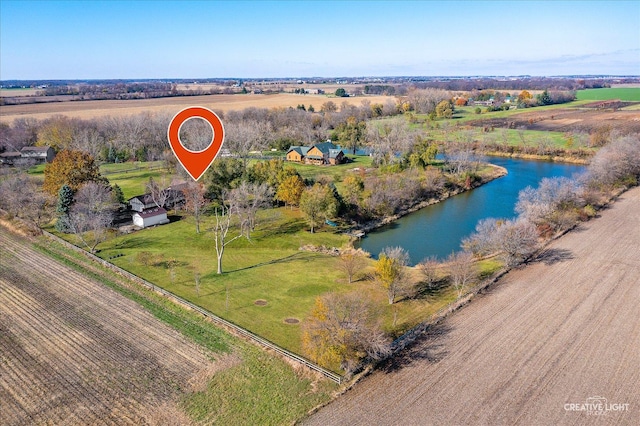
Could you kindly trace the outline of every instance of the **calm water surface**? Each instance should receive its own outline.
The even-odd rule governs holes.
[[[519,191],[528,186],[536,187],[542,178],[560,176],[569,177],[584,170],[585,166],[497,157],[490,157],[489,162],[507,168],[508,174],[476,189],[458,195],[403,217],[394,223],[370,233],[360,241],[359,246],[376,257],[385,246],[402,246],[410,253],[412,265],[429,256],[435,256],[442,259],[454,251],[459,251],[461,240],[473,232],[478,220],[485,218],[515,218],[514,210]]]

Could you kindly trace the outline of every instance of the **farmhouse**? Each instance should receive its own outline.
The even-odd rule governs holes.
[[[184,190],[186,186],[186,183],[179,183],[171,186],[165,189],[166,193],[166,199],[162,207],[171,208],[177,208],[185,203],[185,197]],[[129,198],[128,202],[130,209],[137,212],[141,212],[147,209],[158,207],[154,201],[152,195],[148,193]]]
[[[133,214],[133,224],[141,228],[144,228],[156,225],[160,225],[164,224],[169,223],[167,216],[167,212],[164,208],[156,207],[155,208],[147,209],[141,212],[137,212]]]
[[[150,209],[154,207],[157,207],[150,194],[142,194],[144,195],[135,196],[128,200],[131,210],[138,212],[142,212],[147,209]]]
[[[30,164],[39,164],[52,162],[55,156],[55,151],[50,147],[46,146],[44,147],[25,147],[20,151],[3,152],[0,156],[0,163],[9,165]]]
[[[36,147],[30,146],[22,148],[21,153],[21,157],[28,159],[35,159],[39,163],[51,163],[55,156],[55,151],[50,146]]]
[[[310,147],[292,146],[287,153],[286,157],[287,161],[301,162],[306,164],[325,165],[329,164],[334,165],[343,163],[346,159],[343,151],[330,141],[319,143]]]

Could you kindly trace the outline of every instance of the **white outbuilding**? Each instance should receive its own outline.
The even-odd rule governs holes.
[[[146,209],[141,212],[137,212],[133,214],[133,224],[141,228],[144,228],[156,225],[160,225],[164,224],[169,223],[167,216],[167,212],[164,208],[158,207]]]

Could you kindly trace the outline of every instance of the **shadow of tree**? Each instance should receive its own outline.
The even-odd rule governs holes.
[[[446,279],[441,279],[437,281],[430,284],[424,282],[420,282],[416,287],[416,292],[414,298],[419,299],[425,299],[434,298],[438,296],[449,287],[449,281]]]
[[[271,236],[286,234],[294,234],[304,229],[306,225],[305,222],[298,220],[291,220],[284,223],[271,224],[268,226],[261,226],[261,238],[267,238]]]
[[[531,263],[541,262],[547,265],[552,265],[561,262],[572,260],[574,257],[571,251],[566,249],[562,249],[552,248],[553,249],[548,249],[541,252],[535,257],[531,261]]]
[[[302,253],[297,253],[277,259],[275,259],[257,264],[233,270],[226,271],[226,273],[236,272],[255,268],[268,265],[283,263],[294,261],[302,261],[309,262],[322,256],[323,255],[316,253],[312,253],[304,252]]]
[[[444,358],[448,353],[445,348],[443,338],[453,329],[445,323],[439,323],[428,327],[414,342],[410,344],[393,357],[383,362],[380,368],[384,373],[393,373],[411,365],[416,362],[423,361],[434,363],[438,362]]]

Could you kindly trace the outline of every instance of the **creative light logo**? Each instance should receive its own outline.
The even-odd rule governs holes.
[[[174,154],[180,163],[193,179],[196,181],[202,176],[214,161],[221,149],[224,141],[224,128],[220,119],[213,111],[203,107],[194,106],[183,109],[174,116],[169,125],[167,134],[170,146]],[[212,129],[213,133],[212,141],[206,149],[199,151],[194,151],[190,150],[183,145],[180,139],[179,133],[182,125],[191,118],[201,118],[208,122]]]
[[[611,412],[625,412],[629,410],[629,403],[608,403],[606,398],[600,396],[588,397],[584,403],[568,403],[564,405],[565,411],[584,412],[589,416],[598,415],[605,415]]]

